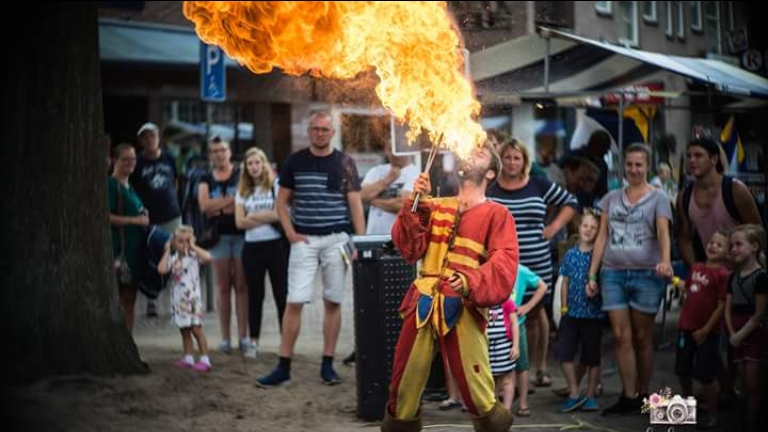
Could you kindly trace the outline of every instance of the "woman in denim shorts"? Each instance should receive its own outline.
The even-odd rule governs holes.
[[[208,219],[214,221],[217,225],[220,236],[217,245],[208,248],[213,260],[212,264],[216,286],[217,309],[222,338],[218,351],[229,354],[232,349],[230,329],[232,293],[234,290],[239,347],[244,354],[250,347],[251,341],[248,337],[248,291],[241,260],[244,239],[242,231],[237,228],[235,218],[235,201],[240,169],[231,162],[231,152],[228,142],[216,137],[209,144],[209,158],[212,170],[201,178],[198,188],[198,200],[202,211]]]
[[[615,339],[615,354],[623,386],[623,393],[616,404],[606,409],[603,414],[619,414],[640,411],[643,397],[648,394],[653,355],[653,324],[667,284],[666,280],[672,276],[669,229],[672,213],[669,200],[664,192],[653,187],[647,181],[648,168],[651,159],[650,150],[645,144],[633,144],[625,150],[624,168],[628,186],[622,189],[611,191],[600,201],[599,206],[603,213],[588,278],[588,292],[602,294],[603,310],[608,313]],[[598,269],[602,266],[598,283]]]

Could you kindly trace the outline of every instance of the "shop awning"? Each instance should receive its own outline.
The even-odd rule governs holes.
[[[744,98],[768,99],[768,79],[718,60],[669,55],[623,47],[557,30],[540,27],[541,32],[550,35],[549,93],[573,96],[579,93],[599,92],[619,88],[640,81],[646,77],[663,69],[686,77],[705,85],[720,94]],[[546,49],[545,39],[537,35],[530,35],[471,54],[471,67],[481,101],[491,101],[498,95],[525,97],[544,93],[544,76]]]
[[[176,65],[198,65],[200,57],[200,40],[192,28],[176,26],[141,23],[112,19],[99,19],[99,43],[101,60],[109,62],[146,63]],[[227,66],[237,66],[236,62],[227,57]]]

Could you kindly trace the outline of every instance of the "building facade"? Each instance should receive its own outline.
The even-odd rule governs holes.
[[[664,91],[663,97],[654,98],[654,112],[646,139],[650,144],[667,143],[672,135],[678,146],[661,150],[676,167],[682,149],[694,129],[716,134],[732,113],[738,113],[744,141],[760,142],[768,133],[766,123],[754,119],[766,113],[745,103],[739,111],[734,98],[725,97],[685,76],[627,58],[594,46],[550,37],[550,64],[545,66],[546,46],[540,27],[564,31],[592,40],[649,52],[720,60],[763,74],[766,66],[758,54],[763,51],[759,22],[748,14],[746,2],[583,2],[569,1],[483,2],[447,1],[470,55],[470,71],[483,107],[482,120],[485,127],[505,129],[534,148],[541,135],[556,136],[560,152],[568,151],[574,129],[585,113],[584,104],[610,105],[605,97],[609,90],[631,87],[638,91]],[[293,77],[277,72],[256,76],[229,59],[227,66],[227,100],[222,103],[205,103],[200,100],[199,41],[190,22],[182,15],[182,2],[101,2],[99,29],[106,130],[115,142],[134,141],[136,128],[147,120],[160,124],[168,133],[166,138],[185,146],[219,133],[232,140],[237,154],[252,145],[260,146],[279,164],[292,152],[307,145],[306,127],[307,113],[314,108],[330,108],[338,131],[334,145],[354,153],[361,171],[382,161],[381,149],[392,136],[390,118],[379,106],[371,85],[365,85],[373,76],[362,76],[346,91],[338,92],[334,81],[307,77]]]
[[[581,2],[569,1],[537,2],[449,2],[472,55],[472,72],[484,110],[484,121],[487,126],[501,128],[524,141],[534,150],[541,134],[556,135],[562,152],[584,143],[571,141],[571,135],[585,112],[584,105],[611,106],[618,96],[605,97],[613,90],[627,88],[640,93],[654,91],[660,96],[642,102],[653,104],[652,116],[645,141],[658,149],[677,168],[685,144],[695,131],[719,137],[720,129],[732,114],[737,114],[743,124],[738,129],[759,143],[768,132],[758,119],[766,113],[762,103],[724,96],[717,91],[686,76],[596,47],[599,43],[671,56],[718,60],[755,73],[765,74],[766,69],[746,53],[763,51],[760,28],[748,14],[746,2],[616,1]],[[566,32],[597,42],[594,46],[549,36],[549,62],[545,61],[548,33],[542,27]],[[626,105],[635,105],[640,95],[630,92],[624,96]],[[669,146],[671,136],[677,146]]]

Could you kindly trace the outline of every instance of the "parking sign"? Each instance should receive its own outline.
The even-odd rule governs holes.
[[[205,101],[222,102],[226,99],[226,78],[225,55],[219,46],[209,45],[201,41],[200,46],[200,77],[201,75],[200,89],[201,99]]]

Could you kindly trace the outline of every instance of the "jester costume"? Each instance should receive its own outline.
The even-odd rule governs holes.
[[[392,229],[392,238],[406,261],[413,263],[423,259],[420,273],[403,299],[400,309],[403,323],[395,351],[390,389],[382,431],[411,432],[421,430],[419,415],[420,401],[435,353],[439,349],[457,382],[463,399],[477,431],[506,431],[512,423],[511,413],[496,400],[494,381],[490,370],[486,337],[487,307],[500,304],[509,298],[515,281],[519,257],[515,224],[507,209],[488,200],[459,214],[457,198],[453,197],[420,201],[416,214],[410,211],[411,205],[407,203],[403,206]],[[463,295],[454,291],[445,281],[457,273],[464,285]]]

